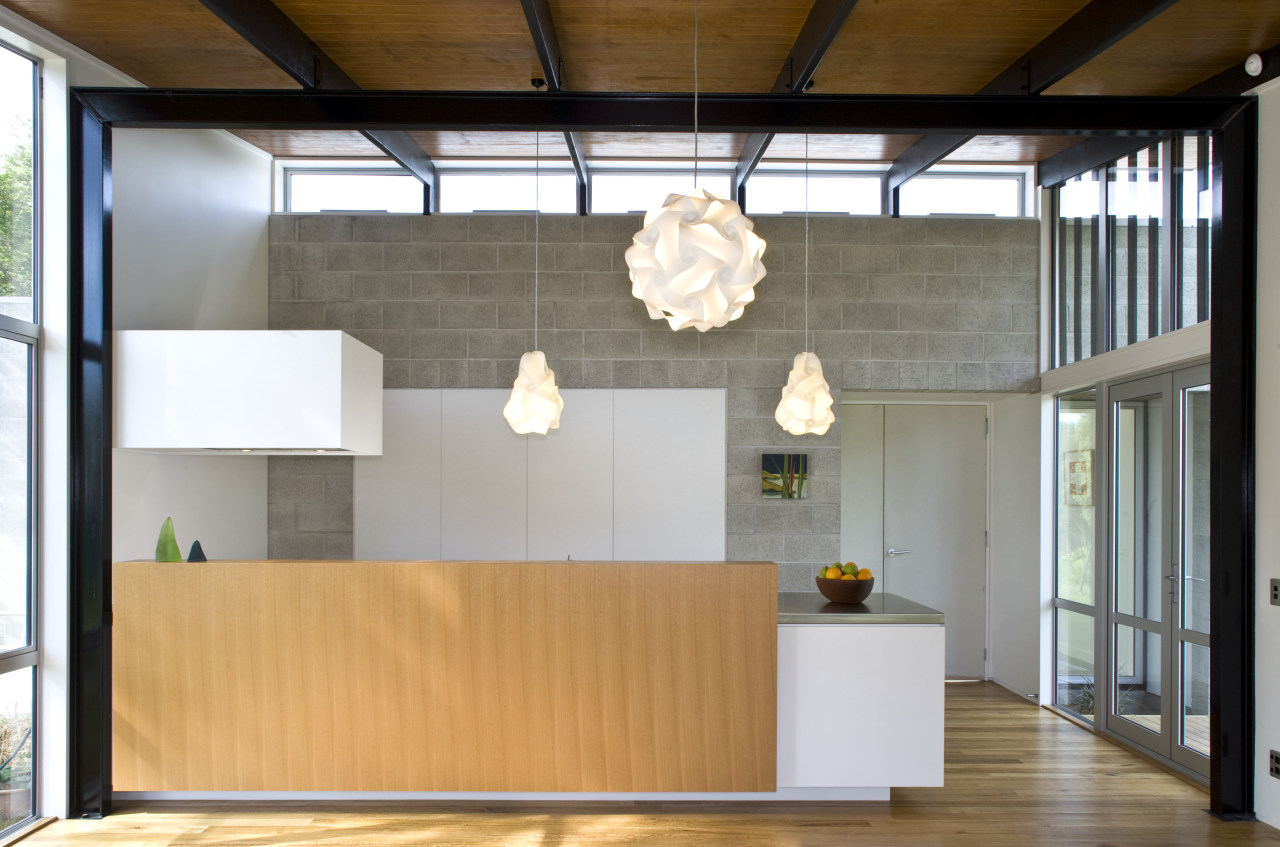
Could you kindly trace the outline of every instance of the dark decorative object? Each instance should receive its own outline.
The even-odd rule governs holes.
[[[807,454],[761,454],[762,474],[762,496],[771,499],[807,499]]]
[[[187,560],[189,562],[206,562],[207,560],[199,540],[195,540],[190,550]]]
[[[835,603],[854,604],[862,603],[870,594],[874,586],[875,578],[850,580],[842,579],[828,579],[817,576],[816,581],[819,592],[830,601]]]

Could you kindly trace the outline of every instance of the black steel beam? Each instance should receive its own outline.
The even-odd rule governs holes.
[[[898,189],[905,183],[964,144],[971,137],[963,134],[932,134],[923,136],[915,141],[894,160],[887,172],[883,190],[887,196],[882,207],[894,216],[898,216]]]
[[[1011,64],[977,93],[981,95],[1038,95],[1172,5],[1178,0],[1093,0]],[[896,197],[896,189],[963,145],[972,136],[965,136],[957,144],[955,138],[933,139],[927,137],[917,140],[895,160],[890,169],[886,189]]]
[[[111,131],[72,97],[69,122],[70,186],[70,259],[68,411],[70,421],[69,452],[68,598],[69,624],[68,707],[68,802],[70,817],[98,818],[111,812],[111,641],[110,614],[112,357],[111,236],[112,216]]]
[[[548,0],[520,0],[523,8],[549,91],[556,92],[566,90],[563,71],[564,64]],[[586,215],[589,209],[590,181],[584,144],[579,133],[565,130],[564,138],[577,178],[578,215]]]
[[[770,91],[775,94],[800,94],[804,92],[835,37],[854,8],[858,0],[815,0]],[[753,133],[747,138],[739,155],[731,185],[731,192],[735,201],[739,201],[741,190],[758,164],[775,134],[770,133]]]
[[[1136,139],[1127,144],[1113,138],[1089,138],[1039,162],[1037,180],[1041,186],[1051,186],[1076,175],[1132,153],[1148,145],[1147,141]],[[1256,78],[1244,72],[1243,61],[1181,92],[1178,96],[1197,97],[1239,96],[1243,92],[1280,76],[1280,45],[1275,45],[1259,54],[1263,59],[1262,73]]]
[[[270,0],[199,0],[202,4],[238,34],[305,88],[313,90],[360,90],[360,86],[348,75],[295,23]],[[375,135],[364,131],[367,139],[433,190],[436,183],[435,169],[429,156],[416,141],[404,133]]]
[[[1256,104],[1251,104],[1214,136],[1213,154],[1211,279],[1212,320],[1219,330],[1211,337],[1210,508],[1210,626],[1213,636],[1210,684],[1210,810],[1222,819],[1252,819],[1254,794],[1255,644],[1255,439],[1257,186],[1258,160]]]
[[[692,94],[517,93],[507,92],[319,92],[109,88],[78,88],[75,94],[103,121],[119,127],[266,129],[461,130],[522,131],[539,127],[573,131],[692,132]],[[1041,97],[810,95],[805,96],[700,94],[699,125],[707,132],[774,132],[922,134],[1088,134],[1160,137],[1171,131],[1210,132],[1223,125],[1249,101],[1245,98]]]

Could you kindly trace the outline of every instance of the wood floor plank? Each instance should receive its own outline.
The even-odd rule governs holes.
[[[23,845],[163,847],[170,845],[288,845],[294,847],[385,847],[389,845],[430,845],[436,847],[625,847],[639,844],[684,847],[843,847],[854,844],[896,847],[1023,847],[1027,845],[1113,845],[1123,847],[1227,847],[1280,844],[1280,831],[1260,823],[1223,823],[1206,814],[1208,794],[1087,731],[996,686],[984,683],[947,686],[946,786],[895,790],[891,803],[842,804],[572,803],[279,803],[265,804],[197,803],[136,805],[100,821],[59,821],[32,834]]]

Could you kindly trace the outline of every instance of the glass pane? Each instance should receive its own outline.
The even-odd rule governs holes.
[[[592,174],[591,212],[598,214],[644,213],[662,206],[667,196],[673,193],[687,193],[694,188],[693,173],[608,173],[596,171]],[[696,186],[718,197],[727,199],[730,195],[730,175],[721,173],[699,173]]]
[[[29,668],[0,675],[0,833],[33,814],[32,791],[32,775],[33,755],[32,726],[34,679],[33,670]]]
[[[289,213],[308,213],[359,211],[377,211],[421,214],[423,210],[423,185],[414,177],[404,174],[372,173],[339,174],[325,173],[291,172],[289,176]]]
[[[1180,159],[1175,161],[1180,185],[1181,226],[1177,231],[1181,263],[1181,272],[1178,279],[1178,327],[1188,326],[1208,319],[1210,302],[1210,231],[1212,216],[1212,196],[1211,137],[1204,136],[1181,139]]]
[[[1210,756],[1209,724],[1210,649],[1201,646],[1184,642],[1182,646],[1182,699],[1180,744],[1205,756]]]
[[[808,180],[808,208],[810,212],[879,215],[881,211],[881,180],[879,176],[832,175],[811,175]],[[780,214],[789,212],[798,213],[806,211],[805,180],[802,174],[777,174],[756,172],[747,185],[749,214]]]
[[[1162,592],[1166,584],[1161,560],[1162,496],[1162,400],[1158,396],[1120,401],[1115,404],[1114,495],[1115,522],[1114,527],[1115,595],[1114,609],[1119,612],[1158,621],[1161,617]]]
[[[30,492],[29,471],[28,379],[31,347],[27,344],[0,337],[0,653],[29,644],[29,496]]]
[[[899,194],[900,214],[907,215],[951,214],[983,215],[1017,217],[1021,214],[1022,181],[1016,176],[936,176],[924,175],[911,180],[902,186]]]
[[[1108,211],[1112,264],[1112,316],[1113,348],[1118,348],[1159,335],[1164,301],[1162,280],[1163,266],[1167,260],[1163,253],[1164,182],[1160,156],[1161,146],[1154,146],[1119,161],[1108,170]]]
[[[1057,572],[1057,594],[1059,598],[1086,604],[1093,604],[1095,564],[1095,483],[1096,391],[1091,389],[1058,398],[1058,478],[1056,552]]]
[[[1060,608],[1056,610],[1056,705],[1091,720],[1095,719],[1094,634],[1094,618],[1066,609]]]
[[[1209,600],[1210,596],[1210,387],[1203,385],[1183,390],[1183,452],[1182,537],[1183,587],[1182,624],[1184,628],[1206,633],[1210,632]]]
[[[1101,200],[1099,179],[1097,173],[1088,173],[1068,182],[1058,189],[1058,216],[1054,242],[1054,349],[1055,365],[1060,366],[1083,359],[1102,351],[1095,347],[1093,311],[1098,283],[1094,273],[1098,248]]]
[[[32,60],[0,46],[0,313],[30,322],[35,321],[33,309],[35,222],[34,163],[36,66]]]
[[[1156,733],[1161,733],[1161,677],[1160,636],[1155,633],[1139,630],[1123,625],[1115,625],[1115,683],[1113,691],[1114,713]]]
[[[535,194],[535,174],[531,173],[445,173],[440,176],[440,211],[444,213],[468,213],[480,211],[501,212],[532,211],[536,204],[541,212],[572,214],[577,211],[577,179],[572,172],[541,172],[537,178],[537,190]]]

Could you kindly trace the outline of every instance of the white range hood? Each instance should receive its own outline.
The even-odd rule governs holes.
[[[257,455],[329,452],[352,455],[382,455],[382,354],[341,331],[120,331],[114,333],[114,448],[158,452],[205,453],[211,451]]]

